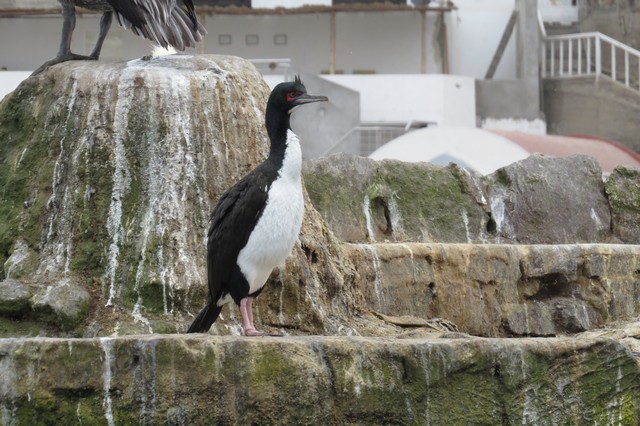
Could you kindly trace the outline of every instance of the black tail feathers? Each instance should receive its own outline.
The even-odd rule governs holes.
[[[221,311],[222,307],[212,303],[208,303],[201,311],[195,319],[187,331],[187,333],[206,333],[211,327],[219,315]]]

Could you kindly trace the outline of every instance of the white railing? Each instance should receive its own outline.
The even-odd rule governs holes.
[[[607,77],[636,91],[640,92],[640,51],[637,50],[599,32],[543,37],[542,45],[541,72],[543,78],[603,77]]]

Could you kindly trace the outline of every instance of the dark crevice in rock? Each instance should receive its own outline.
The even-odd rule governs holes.
[[[388,199],[385,197],[378,196],[373,198],[371,208],[373,217],[378,229],[385,235],[389,236],[393,235],[394,231],[392,223],[391,216]]]
[[[495,221],[492,216],[491,212],[487,212],[488,219],[486,225],[486,231],[491,235],[495,235],[497,231],[497,225]]]
[[[539,289],[534,294],[527,297],[530,300],[544,300],[565,295],[569,293],[570,291],[568,278],[563,273],[550,273],[537,278],[524,280],[537,283]],[[519,287],[526,284],[522,281],[519,285]]]

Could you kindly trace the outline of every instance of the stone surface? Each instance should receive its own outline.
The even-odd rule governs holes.
[[[339,154],[306,162],[304,168],[305,184],[313,205],[340,240],[350,242],[414,241],[419,242],[484,242],[489,236],[486,229],[489,222],[488,207],[479,178],[454,165],[443,168],[425,163],[408,163],[392,160],[377,161],[350,155]]]
[[[556,246],[436,244],[372,244],[346,245],[345,249],[357,272],[357,292],[362,294],[360,309],[388,315],[408,315],[424,319],[441,318],[455,324],[459,331],[482,336],[548,336],[574,333],[601,327],[613,322],[630,320],[640,315],[640,246],[626,245],[570,245]]]
[[[11,279],[0,281],[0,315],[12,317],[25,315],[30,309],[30,305],[29,300],[31,296],[31,293],[29,289],[18,281]]]
[[[261,160],[267,149],[263,111],[269,89],[250,62],[234,57],[176,55],[124,63],[67,62],[26,80],[0,104],[0,159],[0,261],[13,260],[26,247],[40,255],[34,273],[21,278],[44,292],[49,284],[66,277],[82,283],[97,297],[98,306],[116,306],[144,323],[146,314],[166,314],[199,308],[205,298],[205,240],[210,209],[222,192]],[[2,272],[4,277],[13,273],[9,266]]]
[[[100,423],[119,424],[381,424],[637,424],[640,420],[640,365],[623,343],[611,338],[596,337],[537,339],[426,338],[414,339],[348,338],[344,337],[256,338],[169,335],[91,339],[22,339],[0,340],[0,404],[6,424]]]
[[[587,242],[607,242],[610,236],[611,216],[607,199],[605,195],[601,169],[595,159],[582,155],[560,158],[554,158],[536,154],[523,160],[499,169],[487,177],[488,190],[493,218],[496,223],[498,237],[523,243],[544,244],[557,244]]]
[[[16,240],[12,253],[6,261],[4,265],[5,276],[8,278],[17,279],[24,277],[28,278],[36,271],[39,261],[39,255],[33,250],[22,240]]]
[[[65,278],[57,282],[42,289],[31,298],[31,304],[36,316],[48,322],[60,325],[65,328],[70,328],[74,326],[83,319],[88,312],[91,299],[89,292],[69,278]]]
[[[605,189],[611,206],[613,235],[624,242],[632,244],[640,244],[640,169],[628,167],[618,166],[610,175],[606,182]]]
[[[610,325],[640,316],[640,246],[602,244],[638,235],[632,182],[621,169],[605,187],[594,161],[583,156],[556,160],[536,156],[482,179],[455,166],[441,167],[338,156],[307,164],[304,177],[308,192],[301,236],[286,264],[276,270],[254,307],[258,327],[285,334],[284,338],[250,339],[223,335],[239,335],[239,314],[235,305],[227,305],[208,336],[150,334],[183,332],[205,302],[205,239],[210,209],[222,192],[263,158],[267,149],[262,113],[268,89],[251,64],[239,58],[181,55],[119,64],[68,62],[26,81],[0,104],[0,307],[0,346],[0,412],[4,424],[104,423],[111,424],[225,424],[290,423],[329,424],[639,424],[640,416],[639,348],[637,326],[612,329]],[[495,336],[549,336],[576,333],[577,337],[499,339]],[[487,244],[498,242],[546,242],[550,245]],[[583,241],[597,244],[557,244]]]
[[[600,167],[593,158],[582,156],[557,158],[535,155],[501,169],[486,177],[473,175],[454,165],[443,168],[423,163],[404,163],[387,160],[379,162],[349,155],[335,155],[330,157],[306,162],[304,169],[305,182],[311,201],[338,239],[348,242],[385,242],[514,243],[539,244],[635,242],[640,229],[636,215],[640,215],[634,189],[638,182],[633,170],[622,168],[612,176],[606,194]]]

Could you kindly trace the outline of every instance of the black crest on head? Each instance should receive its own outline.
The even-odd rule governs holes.
[[[295,77],[294,82],[298,84],[302,84],[299,74],[298,73]]]

